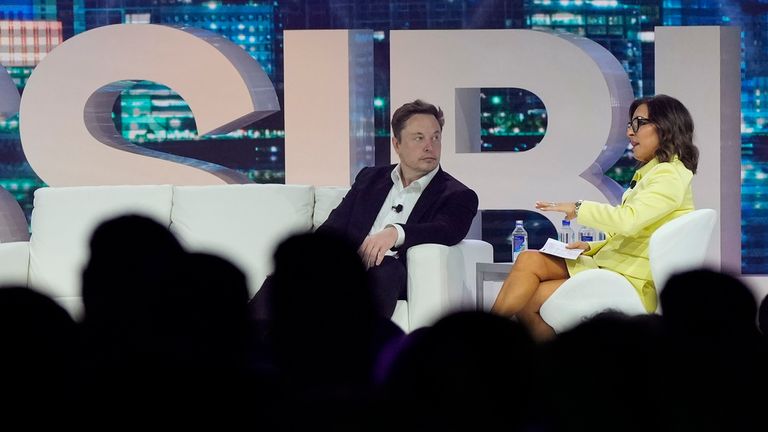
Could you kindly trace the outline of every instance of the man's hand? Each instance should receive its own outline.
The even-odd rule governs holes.
[[[382,261],[385,255],[395,244],[397,240],[397,232],[396,228],[390,226],[375,234],[367,236],[360,247],[358,252],[362,259],[366,269],[379,265]]]

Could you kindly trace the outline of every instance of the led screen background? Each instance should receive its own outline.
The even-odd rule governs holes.
[[[146,23],[193,26],[207,29],[228,37],[256,59],[275,84],[282,105],[283,84],[282,57],[283,29],[370,29],[374,30],[376,164],[389,164],[389,30],[414,29],[488,29],[517,28],[565,31],[588,37],[604,46],[620,61],[629,76],[636,96],[654,94],[654,27],[661,25],[739,25],[742,29],[742,273],[768,274],[768,251],[765,246],[768,227],[768,210],[765,203],[768,136],[763,112],[768,86],[768,1],[527,0],[457,0],[449,1],[405,0],[245,1],[147,0],[5,0],[0,5],[0,59],[21,91],[35,64],[60,42],[91,28],[118,23]],[[284,183],[284,133],[282,112],[230,134],[202,139],[197,138],[194,120],[184,101],[169,88],[150,82],[139,82],[122,95],[114,110],[115,123],[124,138],[136,144],[166,152],[213,162],[244,172],[256,183]],[[546,111],[534,95],[515,89],[483,89],[481,103],[483,151],[524,151],[533,147],[546,130]],[[0,119],[0,185],[15,195],[28,216],[31,211],[33,190],[44,185],[25,161],[18,137],[18,117]],[[494,244],[497,261],[508,260],[507,237],[514,227],[514,213],[495,212],[484,220],[483,237]],[[12,23],[45,22],[46,30],[35,33],[34,44],[22,43],[12,37],[3,38],[3,22],[9,30]],[[634,162],[629,154],[606,173],[626,186],[634,171]]]

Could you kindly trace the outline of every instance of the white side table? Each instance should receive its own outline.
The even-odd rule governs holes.
[[[476,265],[476,310],[481,311],[483,310],[484,281],[504,281],[512,268],[513,263],[508,262],[496,263],[488,263],[478,262]]]

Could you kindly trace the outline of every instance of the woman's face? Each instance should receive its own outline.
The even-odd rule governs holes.
[[[653,159],[659,146],[659,139],[655,124],[648,121],[648,108],[646,104],[642,104],[634,111],[630,125],[627,129],[627,135],[630,141],[635,159],[643,162],[647,162]]]

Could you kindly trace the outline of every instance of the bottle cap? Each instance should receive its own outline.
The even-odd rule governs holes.
[[[562,225],[565,226],[570,226],[570,221],[566,219],[563,219],[562,221]]]

